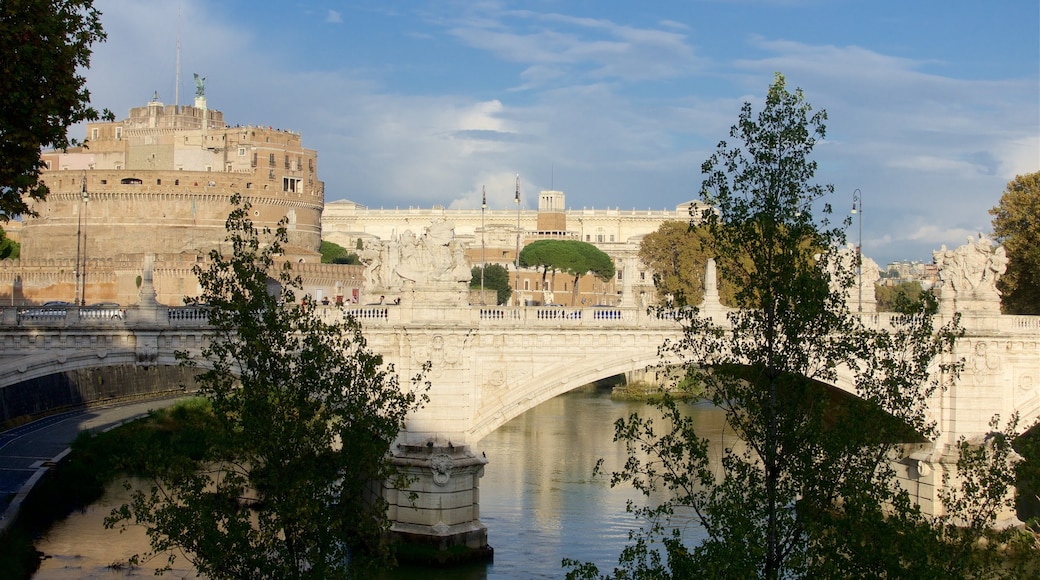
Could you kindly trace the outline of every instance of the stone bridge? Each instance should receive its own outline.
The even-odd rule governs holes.
[[[395,530],[405,537],[432,539],[442,547],[458,543],[486,546],[486,530],[479,521],[478,488],[486,459],[475,449],[481,439],[514,417],[548,399],[594,381],[659,363],[658,347],[681,334],[678,322],[633,308],[479,307],[425,305],[407,300],[401,304],[354,307],[347,311],[361,321],[370,347],[384,356],[402,378],[415,375],[425,361],[432,361],[430,403],[411,417],[395,448],[395,460],[417,476],[418,503],[414,506],[390,488],[382,491],[390,501]],[[151,368],[176,365],[175,351],[198,352],[208,339],[209,330],[203,308],[151,306],[109,309],[61,307],[4,308],[0,316],[0,412],[12,413],[8,392],[48,376],[82,370],[118,366]],[[967,312],[961,320],[967,333],[959,342],[954,356],[965,359],[965,370],[955,386],[936,396],[931,407],[943,433],[930,449],[902,460],[904,482],[913,486],[923,507],[933,502],[944,468],[943,451],[961,436],[971,438],[986,434],[991,415],[1006,417],[1017,410],[1023,430],[1040,418],[1040,317],[1004,316],[990,309],[986,312]],[[888,326],[887,314],[863,314],[868,325]],[[86,386],[73,386],[85,402],[99,395]],[[833,387],[852,393],[850,377],[841,377]],[[342,309],[320,308],[321,317],[343,317]]]

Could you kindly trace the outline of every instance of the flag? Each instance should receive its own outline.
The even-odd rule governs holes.
[[[518,206],[520,203],[520,181],[519,174],[517,174],[516,178],[516,182],[515,201]]]

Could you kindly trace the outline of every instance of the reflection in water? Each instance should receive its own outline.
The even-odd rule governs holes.
[[[656,411],[642,404],[610,401],[608,390],[586,388],[552,399],[506,424],[475,445],[490,460],[480,484],[481,521],[489,528],[489,542],[496,550],[493,564],[439,571],[404,568],[387,575],[387,580],[558,578],[563,575],[561,564],[563,557],[594,562],[604,570],[611,570],[628,537],[628,530],[638,524],[625,511],[626,501],[645,502],[643,496],[630,487],[610,488],[609,475],[591,476],[596,462],[603,457],[605,474],[620,469],[626,458],[623,446],[613,443],[613,421],[637,411],[643,416],[657,416]],[[97,505],[60,523],[36,547],[49,556],[35,578],[44,579],[128,577],[127,571],[107,569],[112,562],[124,562],[131,554],[148,548],[143,530],[134,529],[125,533],[103,529],[102,520],[111,508],[125,499],[126,493],[118,485]],[[713,440],[716,466],[721,452],[722,412],[710,406],[697,405],[685,407],[693,415],[701,435]],[[194,578],[178,557],[179,568],[167,577]],[[153,577],[152,568],[141,568],[130,577]]]

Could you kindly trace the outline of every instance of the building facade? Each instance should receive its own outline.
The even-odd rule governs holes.
[[[350,249],[393,239],[407,231],[420,235],[434,221],[447,221],[454,225],[455,237],[467,245],[467,256],[472,264],[500,264],[510,271],[514,294],[513,303],[580,305],[646,305],[655,299],[652,273],[638,258],[639,247],[644,237],[668,221],[689,221],[707,207],[696,200],[680,204],[672,210],[567,209],[563,191],[543,191],[539,193],[537,209],[502,210],[426,208],[369,208],[348,200],[333,201],[326,204],[322,216],[322,238]],[[543,283],[541,271],[516,269],[517,251],[527,244],[540,239],[571,239],[591,243],[613,258],[617,270],[614,280],[604,282],[589,276],[582,277],[575,294],[572,277],[559,274]]]

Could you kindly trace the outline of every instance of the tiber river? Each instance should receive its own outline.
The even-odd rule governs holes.
[[[619,469],[626,459],[623,445],[613,443],[613,422],[636,411],[645,416],[656,416],[655,410],[640,403],[611,401],[608,389],[587,387],[549,400],[506,424],[475,445],[490,460],[480,484],[482,522],[488,527],[489,543],[495,548],[494,563],[439,571],[402,568],[388,575],[386,580],[456,580],[561,578],[565,572],[560,563],[563,558],[595,562],[603,572],[611,570],[627,540],[628,530],[638,523],[624,510],[628,499],[644,504],[643,496],[630,487],[610,488],[608,476],[591,476],[597,459],[604,458],[606,472]],[[150,566],[130,571],[108,567],[148,548],[143,530],[134,529],[124,533],[104,529],[101,522],[112,506],[120,504],[127,494],[116,484],[102,501],[60,523],[36,545],[47,557],[34,579],[102,579],[136,577],[154,577]],[[702,436],[712,439],[716,466],[721,455],[723,418],[721,410],[705,405],[687,405]],[[188,565],[181,557],[168,578],[195,578]],[[688,538],[695,539],[698,530],[688,530]]]

